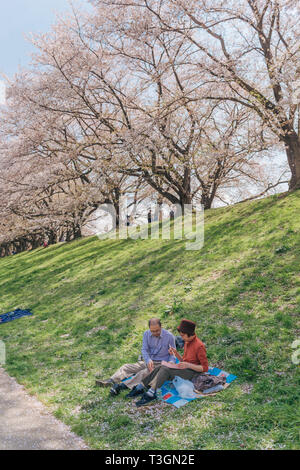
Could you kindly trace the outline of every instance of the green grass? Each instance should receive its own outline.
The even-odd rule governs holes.
[[[100,240],[94,237],[21,254],[0,260],[0,274],[1,314],[16,308],[32,308],[34,315],[0,326],[0,339],[6,342],[7,352],[6,370],[41,400],[93,448],[100,449],[284,449],[299,449],[299,367],[292,362],[292,342],[299,337],[300,287],[300,191],[284,197],[273,196],[259,201],[207,211],[205,215],[205,243],[201,251],[186,251],[184,240]],[[125,401],[123,394],[114,399],[108,397],[108,390],[94,387],[94,374],[100,372],[107,378],[121,363],[135,361],[140,351],[142,334],[152,316],[161,316],[163,326],[174,331],[181,318],[185,316],[197,322],[199,336],[206,344],[210,363],[237,375],[238,379],[225,391],[202,400],[197,400],[179,409],[160,403],[138,410],[132,402]]]

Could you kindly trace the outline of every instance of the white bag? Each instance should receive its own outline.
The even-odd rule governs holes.
[[[195,398],[198,396],[197,395],[194,391],[194,385],[191,381],[187,380],[184,379],[178,376],[175,376],[174,380],[173,378],[173,383],[179,395],[183,398]]]

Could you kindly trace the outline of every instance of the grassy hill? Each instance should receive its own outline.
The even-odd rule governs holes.
[[[186,251],[184,240],[100,240],[94,237],[21,254],[0,260],[0,314],[16,308],[32,308],[34,315],[0,326],[0,339],[6,342],[7,352],[6,370],[47,405],[93,448],[114,449],[262,449],[299,448],[299,367],[292,362],[292,342],[300,336],[299,316],[300,306],[300,190],[285,197],[275,196],[258,201],[207,211],[205,215],[205,244],[200,251]],[[238,379],[229,389],[214,396],[192,402],[180,409],[161,403],[137,410],[133,401],[126,401],[123,394],[114,399],[108,397],[108,390],[94,387],[94,373],[101,372],[106,378],[122,363],[136,360],[140,351],[142,334],[152,316],[160,316],[164,326],[176,333],[175,327],[184,316],[196,321],[198,335],[206,344],[210,363],[237,375]]]

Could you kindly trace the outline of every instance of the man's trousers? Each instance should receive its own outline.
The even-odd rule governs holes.
[[[154,390],[156,390],[162,386],[165,381],[169,381],[173,380],[176,375],[186,380],[192,380],[193,377],[200,373],[190,369],[176,369],[170,368],[166,366],[157,367],[142,380],[143,385],[146,387],[150,387]]]
[[[149,369],[144,361],[139,361],[136,363],[130,364],[126,364],[121,367],[110,377],[115,383],[119,383],[126,378],[130,377],[134,375],[135,376],[125,381],[127,387],[131,389],[142,382],[142,381],[149,373]],[[154,361],[154,368],[160,366],[161,362],[159,361]]]

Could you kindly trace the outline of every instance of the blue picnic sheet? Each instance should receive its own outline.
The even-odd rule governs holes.
[[[8,313],[0,315],[0,324],[9,322],[22,317],[24,316],[33,315],[30,310],[25,310],[17,309],[14,311],[8,312]]]
[[[195,398],[187,399],[180,396],[171,381],[165,382],[161,388],[161,395],[160,399],[169,404],[171,404],[177,408],[179,408],[192,401],[200,398],[204,398],[209,395],[209,392],[213,393],[227,388],[227,387],[238,377],[234,375],[224,371],[215,367],[210,367],[207,373],[211,375],[222,377],[222,376],[226,376],[226,383],[224,387],[222,385],[217,388],[213,387],[205,391],[205,394],[201,394]]]

